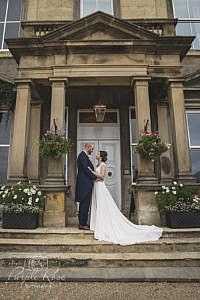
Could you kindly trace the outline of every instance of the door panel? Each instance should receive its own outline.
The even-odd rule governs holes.
[[[115,201],[119,208],[121,208],[121,182],[120,169],[121,171],[120,164],[120,142],[119,140],[107,141],[103,140],[105,141],[99,141],[99,150],[103,150],[107,152],[108,154],[108,159],[106,163],[107,165],[106,179],[105,180],[106,185]]]

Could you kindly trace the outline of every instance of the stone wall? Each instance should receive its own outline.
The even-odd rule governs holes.
[[[26,3],[24,11],[24,20],[31,21],[52,20],[50,21],[59,20],[72,20],[75,12],[79,9],[79,5],[78,1],[68,0],[26,0]],[[165,18],[172,17],[172,11],[170,3],[170,0],[120,0],[118,5],[120,5],[121,17],[125,19],[146,18]],[[76,7],[78,4],[78,8]]]
[[[13,57],[5,57],[0,55],[0,79],[11,81],[16,77],[17,73],[17,64]]]
[[[24,17],[23,15],[24,20],[31,21],[52,20],[50,21],[59,20],[72,20],[73,18],[73,0],[56,0],[58,1],[52,0],[26,0],[26,3],[24,11]]]
[[[185,58],[183,59],[182,64],[183,68],[182,73],[184,76],[191,73],[195,72],[200,69],[200,51],[196,50],[191,50]]]
[[[146,18],[168,18],[168,7],[167,3],[170,0],[121,0],[121,17],[124,19]]]

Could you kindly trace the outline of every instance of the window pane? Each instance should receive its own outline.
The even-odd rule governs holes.
[[[105,12],[109,14],[112,14],[113,11],[112,6],[112,0],[98,0],[98,10],[104,11]]]
[[[200,130],[199,132],[200,124],[200,113],[187,113],[188,123],[189,132],[190,140],[190,145],[193,146],[200,146]]]
[[[1,165],[0,172],[0,184],[5,184],[7,181],[7,173],[8,161],[8,157],[9,147],[0,147],[0,167]]]
[[[177,35],[190,36],[192,35],[191,27],[190,23],[183,23],[179,22],[176,27],[176,33]]]
[[[134,150],[134,149],[133,145],[131,148],[131,152],[132,160],[131,159],[132,163],[132,181],[135,182],[138,176],[138,172],[137,155]]]
[[[192,35],[196,36],[196,38],[194,42],[193,43],[193,47],[197,49],[200,49],[200,23],[191,23],[192,31]]]
[[[21,8],[21,0],[9,0],[9,4],[7,17],[7,21],[18,21],[20,20]]]
[[[6,23],[5,39],[8,38],[14,38],[19,36],[19,29],[20,23],[18,22],[14,22],[16,23]],[[8,48],[7,47],[6,42],[4,42],[4,49]]]
[[[7,121],[7,117],[6,113],[0,112],[0,145],[4,144],[5,145],[9,145],[10,135],[10,128],[11,122],[9,118]]]
[[[6,8],[7,4],[7,0],[0,0],[0,21],[4,21],[5,20]]]
[[[200,18],[200,1],[198,0],[189,0],[188,3],[189,8],[189,12],[190,18]]]
[[[0,50],[2,46],[3,33],[4,25],[5,24],[0,23]]]
[[[131,109],[131,117],[130,121],[131,133],[131,144],[135,143],[137,142],[136,135],[136,121],[135,110],[133,109]]]
[[[189,13],[187,7],[187,0],[173,0],[174,4],[175,13],[174,11],[175,17],[180,18],[189,18]]]
[[[83,7],[82,8],[82,16],[85,16],[90,14],[96,11],[97,9],[96,5],[96,1],[94,0],[82,0]]]
[[[198,179],[199,182],[200,180],[200,151],[198,150],[191,150],[191,154],[192,168],[192,172],[196,179]]]

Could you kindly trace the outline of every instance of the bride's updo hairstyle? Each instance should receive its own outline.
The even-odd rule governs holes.
[[[101,157],[103,162],[106,162],[107,160],[107,152],[105,151],[100,151],[100,157]]]

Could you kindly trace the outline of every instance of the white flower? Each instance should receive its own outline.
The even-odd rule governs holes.
[[[166,193],[169,193],[170,191],[168,187],[166,190]]]
[[[155,191],[155,195],[159,194],[158,193],[158,191]]]
[[[3,193],[2,198],[5,198],[7,196],[4,194]]]
[[[172,190],[176,190],[176,187],[172,187]]]
[[[36,191],[37,189],[36,185],[33,185],[33,187]]]
[[[163,184],[162,189],[166,189],[166,188]]]
[[[28,201],[28,205],[32,205],[32,197],[30,197]]]
[[[176,194],[176,191],[173,190],[172,193],[175,194]]]
[[[27,193],[30,191],[28,189],[24,189],[24,192]]]
[[[38,195],[41,196],[41,191],[38,191]]]
[[[3,186],[2,185],[1,190],[4,190],[5,188],[5,186]]]
[[[181,187],[183,187],[183,184],[178,185]]]
[[[177,182],[175,181],[172,183],[175,185],[177,185]]]
[[[39,198],[37,198],[36,197],[35,202],[39,202]]]
[[[14,194],[13,199],[17,199],[17,195],[15,195]]]
[[[21,185],[21,181],[20,181],[16,183],[19,185],[20,183]]]

